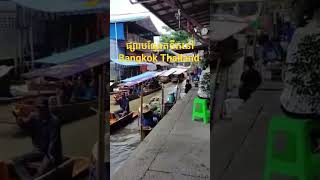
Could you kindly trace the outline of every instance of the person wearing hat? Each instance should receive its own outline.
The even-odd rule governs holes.
[[[150,105],[146,104],[143,104],[142,115],[142,125],[145,127],[151,127],[151,128],[155,127],[159,119],[158,115],[155,114],[151,109]],[[141,108],[139,108],[139,112],[141,113]]]
[[[115,114],[118,114],[116,115],[120,116],[120,118],[125,116],[126,115],[130,113],[130,102],[125,93],[126,92],[122,92],[121,96],[119,100],[120,110],[116,111]]]
[[[254,68],[254,62],[252,57],[247,57],[245,60],[245,69],[241,76],[241,84],[239,90],[239,97],[245,101],[247,101],[250,97],[251,93],[255,91],[261,83],[262,80],[261,77],[260,73]]]
[[[33,151],[18,157],[13,160],[14,168],[17,174],[21,180],[30,180],[43,174],[62,163],[63,159],[62,150],[62,146],[60,134],[60,123],[58,119],[51,114],[48,103],[48,100],[43,98],[39,98],[36,103],[35,110],[29,114],[27,118],[22,118],[21,120],[26,126],[30,133],[32,141],[33,147]],[[29,173],[26,167],[32,162],[40,162],[40,166],[36,170],[34,177]]]

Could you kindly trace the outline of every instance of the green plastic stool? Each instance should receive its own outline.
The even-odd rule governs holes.
[[[196,97],[194,100],[193,106],[192,121],[195,121],[195,119],[199,118],[203,119],[204,124],[207,124],[210,120],[210,112],[207,106],[208,101],[207,99],[203,99]]]
[[[264,180],[272,180],[273,175],[279,175],[287,177],[294,177],[298,180],[313,180],[317,177],[320,177],[320,154],[312,154],[311,143],[311,131],[316,129],[320,129],[319,123],[310,121],[311,120],[293,119],[285,116],[281,116],[272,118],[269,128],[268,132],[267,145],[267,153],[266,164],[264,174]],[[285,135],[287,140],[285,150],[278,152],[273,148],[276,138],[276,136],[281,134]]]

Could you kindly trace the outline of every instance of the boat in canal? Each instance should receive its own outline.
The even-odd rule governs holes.
[[[172,68],[168,70],[159,75],[159,81],[162,83],[166,83],[170,82],[172,77],[173,77],[173,73],[177,70],[176,68]]]
[[[182,82],[185,78],[185,74],[187,71],[187,69],[185,68],[177,68],[176,70],[172,75],[171,82],[175,83]]]
[[[58,166],[50,170],[44,174],[38,177],[35,177],[34,180],[55,180],[59,179],[64,180],[64,179],[69,180],[74,180],[85,177],[88,177],[88,172],[90,165],[90,161],[88,158],[84,157],[66,157],[64,161]],[[15,171],[12,162],[0,162],[0,179],[3,180],[20,180]],[[32,163],[27,167],[29,171],[30,175],[34,176],[33,175],[33,172],[41,165],[38,163]]]
[[[118,92],[114,94],[115,103],[118,104],[122,93],[125,93],[127,97],[129,100],[133,100],[139,98],[141,93],[141,87],[143,84],[143,96],[145,96],[153,93],[158,91],[162,88],[157,78],[157,72],[149,71],[134,77],[128,78],[124,80],[121,81],[124,83],[119,84],[118,87],[119,88]]]
[[[25,74],[22,76],[26,79],[37,79],[41,78],[44,84],[49,84],[55,88],[55,91],[60,88],[64,80],[67,80],[75,82],[74,78],[87,73],[91,73],[96,67],[106,63],[105,59],[107,54],[104,52],[90,56],[90,60],[86,58],[81,59],[45,68],[35,70]],[[89,108],[97,106],[98,101],[96,97],[93,96],[92,93],[87,93],[95,91],[94,88],[88,88],[87,86],[86,93],[91,95],[86,96],[73,98],[69,98],[69,101],[65,102],[61,102],[58,94],[49,95],[45,96],[49,101],[49,105],[51,109],[53,114],[57,116],[63,123],[81,119],[94,115],[96,113]],[[26,97],[16,102],[14,106],[13,113],[15,115],[17,124],[22,128],[24,128],[24,124],[19,120],[18,116],[26,116],[35,109],[35,105],[37,97],[43,97],[43,94],[41,94],[31,97]]]
[[[135,120],[138,116],[138,114],[134,112],[131,112],[123,117],[119,117],[113,112],[111,112],[109,117],[110,125],[110,132],[113,133],[118,130],[124,127]]]

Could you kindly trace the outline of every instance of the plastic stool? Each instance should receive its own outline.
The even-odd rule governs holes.
[[[312,130],[320,128],[319,123],[310,121],[309,120],[295,119],[284,116],[279,117],[273,117],[270,124],[268,131],[267,144],[267,153],[266,164],[264,174],[264,180],[271,180],[272,175],[279,175],[283,176],[294,177],[298,180],[313,180],[316,176],[320,177],[320,154],[312,154],[311,143],[311,135]],[[287,139],[287,145],[282,152],[276,152],[273,146],[277,135],[281,134],[279,133],[286,135]]]
[[[210,120],[210,112],[207,106],[208,101],[207,99],[203,99],[196,97],[194,100],[193,106],[192,121],[195,121],[196,118],[200,118],[203,119],[204,124],[207,124]]]

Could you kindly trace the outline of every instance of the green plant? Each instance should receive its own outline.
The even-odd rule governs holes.
[[[191,35],[187,32],[183,30],[175,31],[170,31],[169,29],[165,28],[163,29],[166,29],[169,33],[170,34],[165,34],[161,35],[160,40],[163,43],[170,43],[171,40],[173,40],[178,43],[186,43],[190,42],[191,38]]]
[[[204,72],[203,79],[200,83],[200,89],[201,87],[203,91],[207,93],[205,94],[210,94],[210,73],[205,73]]]

